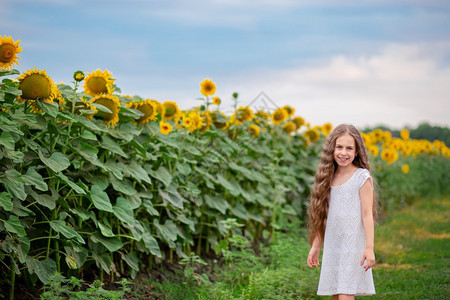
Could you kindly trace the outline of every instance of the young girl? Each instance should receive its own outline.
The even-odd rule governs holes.
[[[317,295],[333,295],[332,299],[354,299],[354,295],[370,295],[375,294],[371,267],[375,264],[374,245],[374,222],[376,211],[373,184],[366,149],[361,134],[354,126],[342,124],[338,126],[330,133],[324,146],[318,170],[316,174],[308,210],[308,230],[311,247],[308,257],[307,262],[310,267],[319,267],[319,257],[320,249],[323,243],[323,251],[322,264]]]

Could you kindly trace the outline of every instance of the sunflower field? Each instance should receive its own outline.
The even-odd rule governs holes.
[[[17,278],[32,288],[36,282],[48,283],[56,272],[69,276],[93,276],[103,281],[105,274],[112,279],[124,276],[134,278],[139,271],[151,269],[166,261],[175,262],[194,253],[204,255],[213,252],[217,255],[225,255],[230,247],[230,235],[239,236],[242,241],[255,242],[268,237],[292,218],[303,219],[309,193],[322,145],[333,125],[311,126],[289,106],[255,111],[249,106],[237,106],[238,94],[233,94],[234,113],[227,115],[220,110],[222,99],[215,95],[217,85],[208,78],[199,83],[203,105],[182,111],[175,101],[162,101],[122,95],[109,70],[95,70],[90,73],[75,71],[72,84],[55,84],[44,70],[32,69],[22,73],[13,68],[22,49],[11,37],[0,37],[0,150],[0,270],[3,275],[0,281],[0,295],[12,295]],[[410,140],[405,130],[400,138],[391,138],[388,132],[374,131],[363,135],[370,153],[376,178],[387,177],[379,182],[380,190],[392,191],[381,195],[390,199],[389,207],[408,201],[408,194],[400,193],[385,182],[415,172],[417,161],[430,166],[430,160],[448,170],[450,151],[444,143]],[[435,190],[448,189],[448,172],[443,172]],[[424,191],[410,190],[411,197]]]

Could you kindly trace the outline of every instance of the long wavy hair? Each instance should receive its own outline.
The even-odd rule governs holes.
[[[332,180],[337,169],[337,164],[334,159],[334,154],[337,138],[345,134],[349,134],[354,138],[356,147],[356,155],[352,163],[359,168],[366,168],[370,173],[370,167],[366,148],[362,137],[360,133],[353,125],[341,124],[332,130],[325,143],[320,160],[318,170],[315,175],[315,182],[312,188],[308,210],[308,240],[311,245],[317,235],[323,242],[327,218]],[[377,216],[377,208],[378,206],[374,192],[373,210],[374,222]]]

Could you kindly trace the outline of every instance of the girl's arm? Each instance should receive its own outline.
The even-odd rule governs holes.
[[[316,267],[319,266],[319,257],[321,245],[322,243],[320,238],[317,234],[312,243],[312,244],[307,260],[307,262],[308,266],[312,267]]]
[[[367,180],[363,185],[360,190],[360,195],[362,211],[362,218],[366,239],[366,248],[363,255],[361,262],[361,267],[364,263],[366,261],[364,268],[366,271],[370,268],[375,264],[374,245],[374,231],[373,206],[373,189],[371,180]]]

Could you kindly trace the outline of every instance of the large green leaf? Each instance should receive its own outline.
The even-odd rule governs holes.
[[[147,184],[151,184],[151,180],[146,170],[137,162],[133,160],[130,165],[126,166],[127,170],[128,173],[134,178],[141,182],[143,181],[149,183]]]
[[[45,191],[49,190],[47,185],[44,181],[42,176],[32,167],[29,167],[25,175],[21,175],[23,179],[27,185],[32,185],[37,189],[41,191]]]
[[[107,253],[103,254],[96,253],[95,250],[92,254],[93,259],[95,260],[96,264],[97,267],[102,269],[108,274],[110,274],[111,270],[113,270],[114,266],[111,257],[111,255],[105,254]]]
[[[131,252],[127,254],[122,253],[121,256],[122,260],[124,260],[133,270],[138,271],[139,271],[139,262],[138,258],[135,253],[136,252]]]
[[[77,150],[80,155],[88,161],[95,165],[96,165],[99,163],[97,155],[99,151],[98,149],[89,144],[85,142],[81,142]]]
[[[154,222],[153,222],[161,236],[168,244],[170,248],[174,248],[176,247],[174,241],[176,241],[177,237],[178,230],[176,226],[171,220],[167,220],[164,224],[160,224],[157,219],[154,219]]]
[[[152,177],[157,179],[164,183],[164,185],[169,186],[172,180],[172,176],[168,170],[163,166],[160,166],[158,170],[156,171],[152,169],[151,168],[149,165],[146,165],[144,166],[146,170]]]
[[[19,218],[18,217],[14,215],[10,215],[9,218],[4,224],[5,227],[8,232],[15,233],[20,237],[25,237],[26,235],[25,229],[24,228],[20,222]]]
[[[55,189],[53,194],[52,195],[41,193],[37,193],[34,191],[30,191],[29,193],[39,204],[48,208],[51,210],[55,209],[56,205],[56,201],[58,197],[58,194],[55,194],[56,193]]]
[[[104,163],[104,167],[116,177],[117,179],[122,180],[123,178],[122,169],[119,164],[118,164],[112,160],[109,160]]]
[[[32,274],[36,274],[41,281],[46,284],[49,283],[54,274],[57,272],[57,267],[55,261],[49,258],[48,258],[44,260],[40,261],[31,257],[27,257],[26,264],[28,268],[27,270]]]
[[[204,196],[206,204],[210,207],[216,209],[225,215],[226,213],[226,211],[229,207],[229,205],[227,201],[222,198],[224,197],[218,196],[214,196],[206,195]]]
[[[131,196],[137,193],[138,192],[134,189],[132,184],[127,180],[119,180],[114,177],[116,176],[111,176],[110,180],[114,189],[115,190],[126,195],[130,195]]]
[[[60,179],[70,187],[78,194],[86,194],[86,193],[83,188],[82,188],[78,185],[72,181],[66,176],[61,172],[60,172],[56,174]]]
[[[152,254],[160,258],[162,258],[162,254],[158,243],[156,239],[147,231],[145,231],[142,236],[142,240],[144,241],[145,246],[150,252]]]
[[[91,188],[91,198],[95,207],[100,210],[101,210],[109,212],[113,212],[111,203],[109,198],[107,194],[97,185],[93,185]]]
[[[217,177],[217,182],[219,183],[229,192],[235,197],[239,195],[241,191],[240,192],[240,188],[239,184],[234,181],[230,181],[220,174],[218,174]]]
[[[13,204],[11,196],[6,192],[2,192],[0,195],[0,207],[1,207],[6,211],[11,211],[13,208]]]
[[[174,206],[178,208],[183,208],[183,204],[186,200],[177,192],[175,188],[170,188],[170,187],[166,190],[162,190],[160,187],[159,190],[158,188],[159,194],[162,198],[170,203]]]
[[[13,182],[17,184],[20,183],[20,184],[24,184],[26,183],[22,176],[19,172],[14,169],[10,169],[5,171],[6,178]]]
[[[102,235],[106,237],[115,237],[114,233],[112,231],[111,227],[109,225],[105,224],[104,224],[100,221],[97,222],[98,226]]]
[[[25,263],[27,256],[28,253],[30,249],[30,241],[27,236],[23,237],[12,237],[11,235],[7,235],[5,239],[2,242],[2,247],[1,245],[2,250],[6,252],[7,253],[15,252],[19,258],[20,263]]]
[[[116,204],[113,208],[113,212],[115,216],[123,222],[127,223],[131,226],[133,226],[135,222],[135,217],[134,219],[133,211],[127,199],[126,199],[122,197],[118,197],[116,200]]]
[[[66,169],[70,166],[70,162],[68,158],[63,154],[59,152],[55,152],[48,158],[47,158],[39,151],[38,153],[41,160],[41,161],[56,173]]]
[[[81,246],[74,245],[73,247],[65,246],[64,248],[68,256],[70,256],[74,260],[76,264],[76,268],[78,268],[82,267],[86,260],[88,256],[88,249],[85,248]]]
[[[83,238],[73,229],[66,225],[64,221],[60,220],[54,220],[49,222],[52,229],[61,234],[68,239],[74,239],[78,242],[82,244],[86,243],[85,242]]]
[[[101,235],[97,232],[93,233],[95,234],[90,235],[90,239],[95,243],[99,243],[106,247],[110,252],[114,252],[118,250],[124,246],[118,237],[105,237]]]
[[[106,149],[123,157],[125,158],[129,157],[127,155],[122,149],[119,144],[116,143],[113,139],[106,135],[103,135],[102,138],[102,143],[100,144],[102,148]]]
[[[11,151],[14,150],[15,143],[14,140],[9,132],[3,131],[0,137],[0,145],[3,145],[7,151]]]

